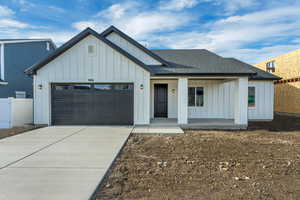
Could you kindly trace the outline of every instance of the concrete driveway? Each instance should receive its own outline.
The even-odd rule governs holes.
[[[68,199],[77,200],[86,200],[90,198],[129,136],[132,129],[131,127],[79,126],[54,126],[35,130],[19,135],[0,140],[0,200],[20,200],[18,199],[27,200],[63,200]]]

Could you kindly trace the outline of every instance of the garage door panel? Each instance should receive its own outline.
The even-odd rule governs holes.
[[[108,125],[112,124],[114,125],[133,124],[133,84],[52,84],[52,124],[61,125]]]

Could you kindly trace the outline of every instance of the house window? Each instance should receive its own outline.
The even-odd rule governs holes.
[[[188,90],[188,106],[191,107],[203,107],[204,103],[204,88],[202,87],[189,87]]]
[[[50,51],[50,43],[48,41],[46,44],[46,50],[49,51]]]
[[[248,87],[248,107],[255,107],[255,87]]]
[[[269,61],[271,62],[267,62],[266,65],[266,71],[271,73],[274,72],[275,72],[275,61]]]
[[[24,91],[15,91],[16,97],[17,98],[26,98],[26,92]]]

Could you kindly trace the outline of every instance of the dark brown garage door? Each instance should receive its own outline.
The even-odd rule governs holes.
[[[52,84],[52,124],[55,125],[129,125],[133,124],[133,84],[127,84],[124,83],[120,84]]]

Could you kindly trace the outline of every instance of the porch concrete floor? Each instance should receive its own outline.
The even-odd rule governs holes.
[[[197,119],[193,118],[188,120],[188,124],[177,124],[177,119],[175,118],[154,118],[156,119],[151,119],[150,125],[138,125],[133,129],[132,133],[147,134],[178,134],[183,133],[185,132],[181,128],[188,129],[195,129],[216,130],[236,130],[247,129],[247,125],[239,125],[235,124],[233,119],[201,119]]]
[[[222,119],[218,118],[214,119],[215,118],[205,119],[200,119],[190,118],[192,119],[188,119],[188,124],[184,124],[180,125],[182,128],[193,129],[221,129],[219,130],[231,129],[235,130],[236,129],[246,129],[247,127],[247,125],[239,125],[235,124],[233,119]]]

